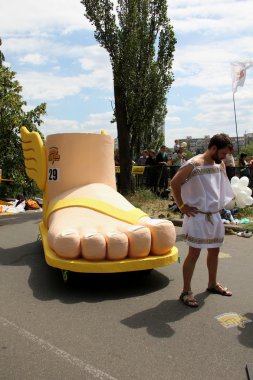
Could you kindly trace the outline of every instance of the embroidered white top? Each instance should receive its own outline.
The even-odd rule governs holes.
[[[182,185],[181,192],[182,199],[185,204],[195,207],[201,212],[194,217],[188,217],[185,215],[183,223],[183,231],[186,236],[187,243],[193,247],[202,248],[212,248],[221,246],[224,238],[224,227],[219,212],[234,196],[230,183],[220,166],[217,164],[205,166],[195,166],[190,160],[184,165],[193,165],[193,169],[187,181]]]

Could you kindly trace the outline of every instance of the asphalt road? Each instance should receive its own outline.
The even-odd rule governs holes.
[[[207,283],[206,251],[203,251],[197,265],[193,281],[193,289],[200,304],[199,309],[189,309],[178,301],[182,283],[182,263],[152,271],[150,275],[143,273],[132,273],[97,275],[77,274],[71,276],[69,285],[63,283],[60,271],[48,266],[44,260],[41,242],[36,240],[41,213],[29,213],[10,216],[0,216],[0,294],[1,298],[0,323],[0,380],[65,379],[143,379],[209,380],[213,379],[236,380],[247,380],[245,366],[253,367],[253,322],[242,324],[243,317],[253,321],[252,275],[253,267],[253,238],[248,239],[236,236],[226,236],[219,264],[219,280],[234,292],[231,298],[210,294],[205,291]],[[237,319],[233,319],[235,327],[225,328],[216,317],[227,312],[226,326],[231,318],[231,313],[237,313]],[[187,249],[181,235],[181,228],[177,226],[178,240],[177,244],[183,262]]]

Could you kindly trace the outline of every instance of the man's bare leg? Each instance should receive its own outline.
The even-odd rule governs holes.
[[[218,262],[219,248],[209,248],[208,251],[207,260],[207,264],[209,275],[208,288],[206,289],[213,293],[219,294],[225,296],[232,296],[232,294],[228,289],[217,282],[217,276]]]
[[[183,267],[183,279],[184,283],[183,292],[186,292],[191,291],[191,282],[196,263],[199,257],[201,250],[202,249],[191,247],[190,245],[189,249],[188,254],[184,262]]]
[[[220,249],[218,248],[209,248],[208,251],[207,260],[207,264],[209,276],[208,286],[209,288],[216,285],[217,281],[217,277],[218,261],[218,257]]]

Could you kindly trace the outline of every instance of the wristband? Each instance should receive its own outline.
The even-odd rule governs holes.
[[[180,207],[179,205],[179,209],[182,209],[185,205],[183,202]]]

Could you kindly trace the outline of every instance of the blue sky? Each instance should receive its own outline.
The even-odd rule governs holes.
[[[42,102],[47,102],[47,115],[41,128],[44,135],[71,132],[92,132],[99,133],[101,129],[105,129],[115,138],[117,134],[115,124],[111,124],[113,96],[112,77],[110,64],[107,52],[96,43],[92,27],[84,16],[84,6],[77,0],[46,0],[42,1],[26,0],[0,0],[0,35],[2,39],[2,49],[7,63],[16,74],[18,79],[23,88],[23,96],[29,110]],[[253,4],[252,0],[213,0],[209,2],[205,0],[170,0],[168,4],[168,13],[175,31],[177,42],[173,68],[175,80],[168,94],[168,112],[165,125],[165,144],[172,148],[175,138],[198,137],[223,132],[235,137],[235,129],[230,62],[253,59],[253,38],[252,23]],[[238,129],[239,135],[253,132],[253,67],[247,70],[247,75],[244,87],[239,87],[235,95]]]

